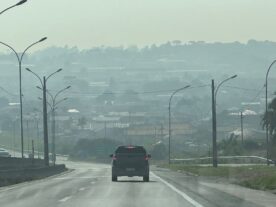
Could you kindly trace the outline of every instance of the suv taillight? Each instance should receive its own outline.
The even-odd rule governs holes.
[[[116,156],[114,155],[113,154],[112,160],[117,160]]]
[[[147,156],[145,156],[145,160],[149,160],[149,157]]]

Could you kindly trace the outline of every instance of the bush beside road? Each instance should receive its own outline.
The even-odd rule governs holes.
[[[159,167],[168,168],[172,170],[197,176],[222,179],[225,181],[236,184],[253,189],[269,191],[275,193],[276,193],[276,170],[275,166],[258,165],[244,166],[219,166],[218,168],[214,168],[211,166],[193,166],[189,165],[189,166],[181,164],[173,164],[169,165],[165,164]]]

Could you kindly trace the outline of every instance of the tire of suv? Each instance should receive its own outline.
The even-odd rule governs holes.
[[[113,176],[112,174],[112,181],[115,182],[117,181],[117,176]]]
[[[143,176],[143,181],[145,182],[149,182],[149,175],[145,175],[147,176]]]

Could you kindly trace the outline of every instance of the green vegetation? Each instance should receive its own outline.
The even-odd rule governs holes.
[[[10,134],[5,132],[1,132],[3,133],[0,133],[0,144],[3,145],[8,146],[6,147],[10,149],[15,147],[16,149],[20,150],[21,144],[20,137],[18,136],[14,137]],[[24,143],[25,148],[25,150],[27,146],[27,142]]]
[[[162,160],[166,159],[167,155],[167,151],[166,147],[163,143],[159,143],[154,145],[153,146],[151,150],[150,149],[150,154],[151,154],[153,159],[156,160]]]
[[[79,160],[96,161],[96,160],[101,161],[110,160],[109,155],[113,153],[116,148],[121,145],[123,144],[117,141],[105,138],[100,138],[92,140],[88,139],[80,139],[76,144],[73,149],[72,153],[70,154],[70,158],[73,159]]]
[[[276,146],[276,98],[274,98],[269,104],[267,113],[264,114],[262,121],[263,127],[265,129],[267,125],[270,136],[269,153],[270,160],[271,159],[276,159],[276,151],[275,153]]]
[[[244,140],[243,144],[240,137],[240,136],[232,134],[231,134],[229,138],[230,139],[225,139],[218,142],[218,146],[219,154],[225,156],[230,155],[248,155],[265,156],[266,151],[266,147],[264,141],[249,139]]]
[[[275,166],[266,166],[262,165],[256,166],[257,165],[251,166],[243,166],[237,167],[221,166],[217,168],[214,168],[210,166],[190,166],[179,164],[174,164],[170,165],[166,164],[161,166],[162,167],[169,168],[175,171],[179,171],[189,173],[200,176],[215,177],[225,178],[231,180],[231,182],[250,188],[262,190],[276,190],[276,170]]]

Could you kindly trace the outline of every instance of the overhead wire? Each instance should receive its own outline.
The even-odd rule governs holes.
[[[67,91],[67,93],[83,95],[103,95],[101,94],[110,95],[137,95],[150,94],[167,93],[175,91],[177,89],[170,89],[166,90],[162,90],[150,91],[137,92],[117,91],[113,92],[113,91],[108,92],[96,93],[85,92],[75,91]],[[192,89],[201,88],[206,87],[211,85],[209,84],[205,85],[193,86],[189,88],[187,88],[187,90]],[[54,92],[57,90],[48,90]]]

